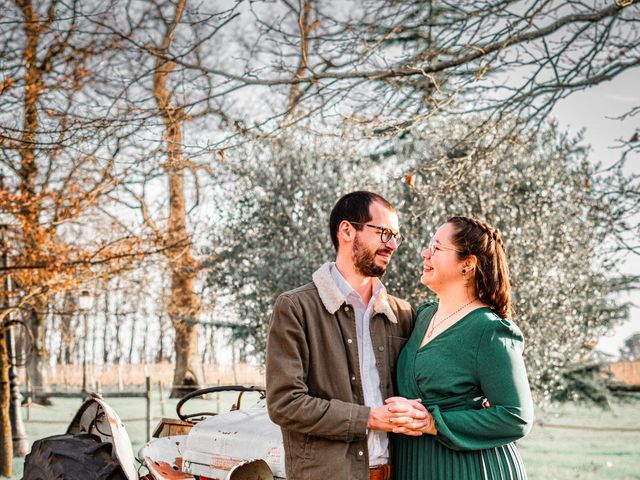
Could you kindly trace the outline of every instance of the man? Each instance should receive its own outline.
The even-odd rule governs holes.
[[[335,205],[330,216],[330,234],[337,253],[335,263],[326,263],[313,274],[312,283],[282,294],[276,301],[269,329],[266,366],[267,404],[270,418],[282,428],[287,478],[294,480],[361,480],[390,478],[388,432],[393,431],[390,409],[384,405],[384,399],[393,396],[396,357],[412,330],[415,314],[408,303],[387,294],[379,278],[384,274],[391,258],[401,242],[395,209],[386,199],[372,192],[358,191],[343,196]],[[423,420],[421,406],[413,403],[407,416]]]

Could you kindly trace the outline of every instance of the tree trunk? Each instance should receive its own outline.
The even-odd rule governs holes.
[[[165,359],[164,341],[165,333],[164,323],[164,318],[162,312],[158,316],[159,328],[159,332],[160,332],[158,349],[156,355],[156,363],[162,363]]]
[[[176,360],[171,397],[175,398],[200,387],[199,368],[199,360],[197,351],[198,341],[198,328],[197,321],[201,308],[201,302],[194,289],[198,269],[192,251],[190,240],[186,228],[186,217],[184,187],[184,175],[182,169],[178,171],[169,169],[170,197],[170,208],[168,242],[176,247],[169,250],[170,254],[169,261],[171,276],[171,291],[168,308],[168,312],[175,330],[174,344]]]
[[[98,302],[95,302],[93,309],[93,321],[90,328],[91,334],[91,353],[89,357],[90,363],[92,382],[95,389],[94,371],[97,359],[98,331],[99,306]]]
[[[45,343],[45,337],[46,315],[42,313],[46,308],[41,299],[37,299],[35,308],[31,308],[28,325],[33,336],[33,342],[31,353],[27,360],[26,369],[35,397],[39,403],[50,404],[50,399],[42,394],[49,390],[47,366],[48,362],[48,355]]]
[[[140,350],[140,357],[141,361],[145,364],[149,361],[153,362],[153,356],[148,356],[147,351],[149,342],[148,342],[150,326],[150,318],[149,313],[145,307],[143,307],[141,312],[144,323],[144,329],[142,339],[142,344]]]
[[[133,358],[134,348],[136,337],[136,325],[138,316],[135,314],[131,316],[131,325],[129,342],[129,346],[127,354],[127,360],[128,364],[133,365]]]
[[[6,338],[6,330],[0,328],[0,476],[10,477],[12,475],[13,447],[12,431],[10,417],[10,396],[9,365],[8,352]]]
[[[119,313],[119,309],[118,304],[116,304],[115,319],[115,331],[113,339],[113,362],[120,364],[123,355],[121,337],[120,333],[122,317]]]
[[[56,361],[56,365],[62,365],[64,360],[65,352],[65,320],[62,315],[57,315],[58,319],[57,328],[60,333],[60,339],[57,348]]]
[[[181,320],[175,321],[171,320],[175,329],[175,339],[174,343],[176,359],[171,397],[177,398],[200,387],[201,382],[198,374],[199,370],[199,361],[197,352],[198,334],[198,330],[196,325],[190,325]]]
[[[204,342],[201,354],[201,364],[206,364],[208,355],[209,347],[208,349],[209,341],[208,343],[209,337],[209,333],[210,327],[209,327],[205,325],[203,334]]]
[[[104,321],[102,345],[102,362],[106,365],[109,361],[109,343],[110,345],[109,336],[110,310],[110,305],[109,307],[110,299],[108,286],[105,290],[105,300],[103,312],[104,317]]]
[[[23,130],[20,141],[20,191],[32,200],[39,196],[36,187],[38,171],[35,148],[37,144],[36,133],[39,129],[38,100],[42,92],[42,72],[37,54],[41,31],[41,23],[30,0],[21,5],[25,21],[26,45],[24,51],[24,60],[27,68],[24,79],[25,84]],[[45,369],[47,354],[45,341],[46,301],[42,295],[35,298],[28,322],[34,341],[32,348],[32,354],[27,361],[27,371],[32,385],[36,394],[43,391],[47,386],[47,374]],[[35,200],[24,205],[24,220],[23,233],[27,258],[38,259],[42,246],[39,240],[41,203]]]
[[[193,255],[191,239],[186,227],[185,187],[184,180],[185,163],[183,159],[182,144],[182,129],[185,116],[183,107],[172,104],[171,91],[167,85],[168,78],[175,67],[175,63],[167,60],[159,54],[156,58],[153,92],[157,108],[165,127],[164,137],[167,160],[163,167],[168,177],[169,189],[169,215],[166,233],[164,237],[170,272],[170,297],[167,310],[175,330],[175,339],[174,343],[176,359],[171,397],[175,398],[200,387],[199,370],[199,360],[197,352],[198,340],[198,327],[196,322],[201,310],[201,301],[194,289],[199,267]],[[166,32],[158,53],[165,54],[169,53],[175,29],[181,20],[186,0],[179,0],[176,6],[174,18],[171,23],[166,25]]]

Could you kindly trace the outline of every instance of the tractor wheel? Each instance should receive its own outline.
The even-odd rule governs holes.
[[[34,442],[30,453],[26,456],[24,470],[23,480],[127,480],[118,459],[112,458],[112,443],[102,442],[99,437],[87,434],[79,435],[64,434],[49,437]]]

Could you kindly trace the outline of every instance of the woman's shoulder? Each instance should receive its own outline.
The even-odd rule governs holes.
[[[498,338],[520,341],[524,340],[522,332],[513,320],[500,317],[495,311],[488,307],[483,307],[473,312],[477,318],[473,323],[481,330],[482,337],[489,341]]]

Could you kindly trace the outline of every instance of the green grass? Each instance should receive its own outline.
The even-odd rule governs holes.
[[[518,443],[530,479],[579,479],[583,480],[620,479],[640,479],[640,432],[614,431],[575,430],[545,427],[544,424],[559,424],[601,428],[632,428],[640,430],[640,402],[614,404],[612,411],[567,404],[537,412],[537,421],[542,421],[543,425],[536,424],[529,435]]]
[[[640,402],[614,404],[613,410],[602,410],[598,408],[565,404],[538,411],[536,420],[542,424],[537,423],[530,434],[518,444],[531,480],[561,480],[576,479],[587,480],[618,479],[623,480],[640,479],[640,432],[629,432],[578,430],[552,428],[544,424],[558,424],[605,428],[631,428],[640,429]],[[81,402],[75,399],[54,399],[53,406],[47,407],[31,408],[31,420],[26,422],[26,411],[23,411],[27,433],[30,441],[54,434],[63,433]],[[145,417],[145,399],[130,399],[114,398],[106,400],[118,413],[124,421],[136,452],[144,442],[146,434],[145,422],[141,420]],[[221,410],[228,410],[235,397],[233,393],[218,400],[197,400],[190,411],[216,410],[219,404]],[[164,416],[175,417],[176,400],[166,400]],[[13,480],[22,477],[22,459],[15,459]],[[161,417],[161,410],[157,397],[152,406],[153,417]],[[251,399],[247,397],[245,401],[251,403]]]
[[[83,402],[79,399],[53,398],[51,406],[43,407],[38,406],[30,408],[28,413],[25,407],[22,412],[30,448],[33,441],[45,437],[64,433],[76,412]],[[135,453],[146,443],[146,400],[142,398],[105,398],[106,402],[116,411],[125,425]],[[209,400],[195,399],[188,402],[183,409],[184,414],[208,411],[228,411],[237,398],[237,393],[222,393],[219,398],[214,394]],[[177,418],[176,411],[177,399],[165,399],[164,414],[158,395],[152,401],[152,431],[162,417]],[[16,480],[22,477],[24,459],[14,459],[12,480]],[[241,403],[243,407],[255,403],[258,397],[256,393],[246,393]]]

